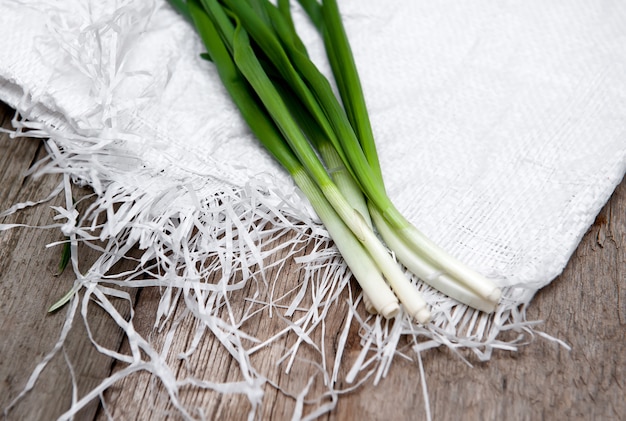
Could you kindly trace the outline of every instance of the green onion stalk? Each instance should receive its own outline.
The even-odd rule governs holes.
[[[502,292],[492,281],[477,273],[449,255],[426,237],[401,216],[389,200],[388,217],[384,218],[379,207],[370,205],[370,211],[380,234],[395,252],[397,257],[406,267],[423,280],[442,292],[472,307],[488,312],[494,311]],[[380,189],[384,190],[384,186],[373,134],[358,74],[352,53],[342,22],[336,0],[324,0],[322,5],[315,0],[299,0],[314,24],[323,36],[327,53],[346,111],[346,115],[355,131],[364,154],[372,169],[372,175],[378,180]],[[396,217],[399,223],[395,230],[390,226]]]
[[[422,296],[390,253],[389,249],[407,269],[435,288],[463,303],[483,311],[492,312],[500,299],[500,290],[493,282],[459,262],[429,240],[398,211],[386,194],[383,178],[359,77],[335,0],[298,0],[323,38],[341,100],[336,97],[328,80],[310,59],[293,23],[289,0],[279,0],[276,5],[267,0],[169,0],[194,25],[207,50],[206,56],[213,62],[222,82],[253,133],[278,162],[286,169],[311,203],[364,292],[368,305],[388,319],[399,313],[399,300],[408,314],[421,323],[428,323],[430,312]]]

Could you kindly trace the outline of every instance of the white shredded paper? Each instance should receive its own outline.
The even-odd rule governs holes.
[[[74,396],[65,420],[126,375],[147,370],[163,384],[174,407],[186,418],[202,418],[202,408],[187,408],[179,401],[178,389],[191,387],[248,396],[251,419],[259,412],[266,387],[276,387],[295,400],[294,418],[313,418],[332,409],[340,397],[334,387],[351,325],[358,324],[362,351],[346,370],[349,382],[376,381],[385,375],[394,358],[413,357],[421,366],[420,351],[440,345],[474,350],[480,359],[489,359],[493,349],[515,349],[517,343],[499,339],[502,330],[531,331],[524,309],[537,290],[559,275],[581,238],[626,172],[626,1],[574,2],[563,0],[498,1],[494,0],[462,1],[343,0],[339,3],[363,83],[389,194],[400,210],[436,243],[504,287],[504,297],[495,314],[487,316],[460,305],[416,281],[433,310],[433,322],[427,326],[414,325],[404,316],[392,324],[374,316],[363,320],[359,291],[350,289],[350,275],[309,206],[288,177],[251,136],[224,91],[210,63],[200,58],[202,47],[193,29],[162,0],[0,0],[0,99],[18,110],[14,134],[45,138],[50,160],[42,172],[63,172],[67,207],[58,209],[57,227],[72,239],[77,296],[68,307],[68,321],[57,344],[32,375],[24,392],[33,386],[46,361],[60,349],[74,316],[87,317],[87,304],[102,306],[127,334],[131,353],[99,349],[126,365],[86,396]],[[243,380],[226,384],[221,379],[178,378],[165,361],[180,322],[172,312],[181,299],[199,327],[184,357],[191,355],[204,335],[214,335],[237,363]],[[300,345],[319,351],[318,368],[329,389],[323,397],[308,396],[311,383],[295,391],[269,381],[250,356],[289,333],[300,339],[275,358],[287,372],[297,358]],[[161,350],[135,331],[132,319],[124,319],[109,299],[132,300],[120,287],[161,287],[162,297],[155,319],[156,327],[171,326]],[[264,263],[273,252],[309,249],[296,260],[302,272],[288,301],[262,294],[263,285],[273,285]],[[348,288],[350,304],[335,361],[326,361],[323,343],[316,343],[311,332],[320,327]],[[242,322],[260,316],[253,302],[284,322],[284,329],[267,338],[250,337]],[[299,8],[294,7],[295,19],[312,56],[327,73],[323,45]],[[73,209],[70,182],[89,185],[97,196],[94,204],[81,216]],[[78,242],[103,240],[102,255],[88,271],[79,264]],[[108,273],[114,264],[137,246],[142,253],[134,272],[121,279]],[[417,337],[412,355],[398,354],[396,346],[403,336]],[[251,282],[255,283],[246,306],[229,298]],[[214,283],[203,282],[217,270],[223,275]],[[278,277],[284,262],[278,260],[271,268]],[[270,249],[258,246],[277,239]],[[307,412],[302,409],[312,403],[317,409]]]

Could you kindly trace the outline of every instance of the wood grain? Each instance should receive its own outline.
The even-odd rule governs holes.
[[[490,362],[482,363],[465,354],[472,367],[446,349],[430,350],[421,354],[427,381],[430,409],[434,420],[474,420],[495,419],[528,420],[592,419],[617,420],[626,418],[625,388],[626,381],[626,182],[622,182],[585,236],[562,275],[538,293],[528,309],[528,319],[545,321],[538,329],[569,343],[573,351],[568,351],[554,342],[538,337],[516,352],[495,352]],[[4,408],[21,391],[34,367],[54,345],[64,319],[64,311],[48,315],[47,308],[72,285],[73,278],[68,270],[61,276],[54,276],[60,250],[45,245],[62,239],[59,231],[18,228],[0,233],[0,387],[0,407]],[[8,413],[7,419],[53,419],[69,407],[72,391],[71,380],[63,354],[72,362],[80,391],[85,391],[117,368],[93,348],[80,322],[71,332],[63,353],[54,358],[31,393]],[[334,411],[323,417],[331,420],[354,419],[424,419],[426,404],[423,398],[417,363],[397,358],[387,377],[376,387],[368,384],[342,397]],[[40,142],[33,140],[12,140],[0,134],[0,210],[14,203],[42,198],[60,181],[57,177],[46,177],[36,180],[23,174],[43,153]],[[132,420],[164,419],[163,412],[171,409],[163,398],[163,390],[146,375],[139,374],[119,383],[106,394],[107,410],[116,419]],[[236,380],[240,378],[232,360],[212,336],[208,334],[187,364],[172,358],[171,362],[181,374],[192,374],[206,379]],[[250,404],[240,396],[222,396],[212,392],[200,393],[191,389],[181,394],[180,399],[188,407],[202,407],[207,419],[246,419]],[[152,332],[153,316],[159,297],[159,291],[145,288],[136,299],[136,328],[158,344],[165,339]],[[295,390],[302,387],[312,369],[303,363],[289,374],[272,364],[272,352],[260,352],[255,358],[273,380],[282,382]],[[294,402],[268,386],[261,419],[289,419],[294,408]],[[106,346],[125,350],[121,335],[105,316],[95,311],[90,317],[91,327]],[[0,221],[33,225],[50,224],[53,213],[47,204],[23,211]],[[188,346],[195,329],[192,319],[186,319],[170,353],[174,356]],[[344,322],[345,312],[338,311],[327,321],[325,341],[333,345]],[[106,419],[106,413],[95,402],[77,417],[82,420]],[[280,326],[280,319],[264,317],[255,329],[259,333],[270,332]],[[12,111],[0,104],[0,117],[3,127],[8,127]],[[360,350],[354,332],[347,351],[352,358]],[[87,250],[81,250],[87,262],[96,257]],[[321,381],[313,385],[313,391],[323,392]],[[293,338],[287,338],[277,346],[286,344]]]
[[[24,387],[33,369],[54,346],[60,334],[65,318],[66,309],[50,314],[46,310],[71,288],[74,278],[70,269],[57,276],[61,252],[59,247],[46,248],[47,244],[63,240],[60,230],[39,230],[31,228],[16,228],[0,233],[0,391],[0,408],[5,409]],[[40,420],[55,419],[69,408],[72,395],[72,379],[65,359],[73,364],[79,396],[94,388],[111,371],[111,360],[97,351],[91,343],[80,317],[70,332],[64,350],[51,360],[34,389],[9,412],[7,418],[17,420]],[[24,175],[31,165],[46,154],[40,141],[27,139],[13,140],[0,132],[0,179],[3,187],[0,191],[0,209],[5,210],[12,204],[43,199],[49,195],[62,179],[60,177],[48,176],[38,179]],[[0,222],[39,226],[51,224],[54,213],[50,206],[62,204],[63,197],[58,197],[52,202],[22,211],[9,217],[0,218]],[[96,309],[89,318],[91,328],[97,340],[107,347],[119,348],[122,336],[111,320]],[[0,102],[0,121],[3,127],[10,127],[11,110]],[[98,408],[98,402],[95,402],[79,414],[80,419],[92,419]],[[89,249],[81,247],[80,254],[85,263],[84,270],[97,255]]]

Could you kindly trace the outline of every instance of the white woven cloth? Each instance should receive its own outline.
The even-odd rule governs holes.
[[[506,346],[497,339],[501,326],[524,323],[524,308],[537,290],[559,275],[581,238],[626,171],[626,1],[575,2],[565,0],[497,1],[409,1],[343,0],[339,3],[363,83],[389,194],[399,208],[418,228],[454,255],[505,287],[505,297],[495,316],[488,317],[469,311],[426,287],[420,286],[434,309],[433,327],[414,327],[405,318],[403,334],[420,334],[432,339],[424,347],[441,344],[473,347],[485,359],[494,347]],[[99,235],[103,240],[124,239],[127,245],[140,245],[147,261],[155,258],[163,267],[153,283],[179,289],[211,271],[197,273],[197,263],[211,256],[222,256],[228,274],[254,266],[260,255],[251,245],[256,237],[271,237],[269,230],[251,229],[250,241],[234,236],[226,226],[259,227],[280,213],[292,219],[276,221],[277,226],[298,231],[298,222],[312,227],[321,245],[327,237],[288,177],[250,135],[222,89],[210,63],[198,57],[203,49],[192,28],[161,0],[0,0],[0,99],[15,107],[23,117],[15,126],[35,129],[29,134],[47,138],[52,164],[77,181],[91,185],[98,195],[98,211],[108,211],[108,219]],[[294,16],[314,60],[327,70],[322,44],[297,7]],[[89,224],[68,211],[61,227],[77,241],[90,239],[84,228]],[[90,280],[100,282],[121,250],[111,249],[88,271]],[[344,279],[345,268],[332,252],[310,257],[336,265],[327,275],[332,283]],[[237,240],[227,252],[214,244],[229,234]],[[167,316],[169,301],[163,301],[157,317]],[[386,345],[373,343],[372,353]]]

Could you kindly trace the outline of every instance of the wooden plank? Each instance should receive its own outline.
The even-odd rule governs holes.
[[[430,350],[421,354],[427,381],[431,412],[435,420],[529,419],[621,419],[626,412],[623,396],[626,383],[626,353],[622,352],[626,339],[626,253],[626,182],[622,182],[581,243],[561,277],[538,293],[528,309],[528,319],[547,320],[538,328],[572,345],[571,352],[550,341],[539,337],[516,353],[496,352],[490,362],[482,363],[466,354],[473,368],[445,349]],[[0,339],[0,381],[4,392],[0,398],[0,406],[4,407],[17,394],[35,365],[52,346],[63,321],[63,314],[46,315],[46,307],[70,286],[73,278],[67,273],[57,279],[53,275],[59,251],[44,248],[45,244],[61,239],[59,232],[20,229],[0,233]],[[423,419],[425,410],[417,363],[396,359],[387,377],[376,387],[368,384],[340,399],[337,408],[326,419]],[[0,179],[6,187],[0,190],[0,209],[14,202],[43,197],[58,181],[51,177],[35,181],[21,175],[36,157],[39,142],[10,141],[5,136],[0,138]],[[176,355],[187,348],[196,328],[191,319],[186,319],[172,347],[170,360],[181,375],[189,373],[202,378],[227,381],[241,379],[236,366],[212,335],[208,335],[187,363],[176,360]],[[163,398],[163,390],[146,375],[137,375],[120,382],[107,395],[107,410],[117,419],[159,419],[170,407]],[[9,414],[9,419],[52,419],[69,405],[71,393],[68,371],[60,355],[55,359],[34,391]],[[79,377],[82,390],[95,384],[110,372],[109,360],[97,354],[80,326],[72,333],[66,350]],[[183,391],[180,398],[184,406],[203,408],[208,419],[245,419],[250,407],[242,396],[221,396],[212,392]],[[295,390],[302,387],[311,369],[303,362],[289,374],[272,363],[281,347],[294,339],[286,338],[271,352],[262,352],[254,357],[274,381],[279,380]],[[139,332],[148,335],[151,331],[160,293],[154,289],[145,289],[137,299],[135,323]],[[268,386],[261,419],[284,419],[290,417],[295,405],[292,400]],[[49,224],[52,214],[45,205],[13,216],[9,220],[33,224]],[[103,315],[93,314],[94,328],[110,346],[116,347],[121,337]],[[340,310],[327,320],[325,341],[329,344],[336,343],[346,314]],[[258,333],[271,332],[281,325],[280,319],[264,317],[254,329]],[[360,350],[353,331],[346,351],[352,359]],[[95,403],[80,419],[107,419],[103,410],[95,415]],[[321,382],[313,385],[313,395],[324,390]],[[158,345],[165,339],[154,332],[151,339]],[[0,116],[12,115],[6,107],[0,109]],[[304,347],[302,357],[315,354]],[[332,358],[332,345],[327,357]]]
[[[47,244],[64,239],[59,230],[39,230],[31,228],[16,228],[0,233],[0,391],[0,408],[5,409],[24,387],[33,369],[54,346],[61,331],[65,318],[65,308],[51,315],[46,310],[72,287],[74,277],[71,269],[56,277],[61,252],[60,247],[46,248]],[[33,390],[8,413],[7,419],[22,420],[35,420],[54,419],[68,409],[72,396],[72,381],[65,358],[73,364],[79,396],[96,386],[111,371],[111,361],[92,346],[79,315],[62,352],[52,359]],[[5,210],[12,204],[45,198],[60,183],[60,177],[47,176],[36,180],[24,174],[32,164],[42,158],[45,152],[41,141],[29,139],[11,139],[5,134],[0,134],[0,178],[3,187],[0,191],[0,209]],[[58,197],[52,202],[22,211],[14,215],[0,219],[0,223],[15,223],[35,226],[51,224],[55,213],[49,206],[63,204],[63,197]],[[95,309],[89,318],[94,335],[103,345],[117,349],[121,340],[117,327]],[[0,121],[3,127],[9,128],[12,111],[0,102]],[[81,419],[92,419],[98,407],[97,401],[80,413]],[[79,248],[85,266],[97,256],[90,249]]]

